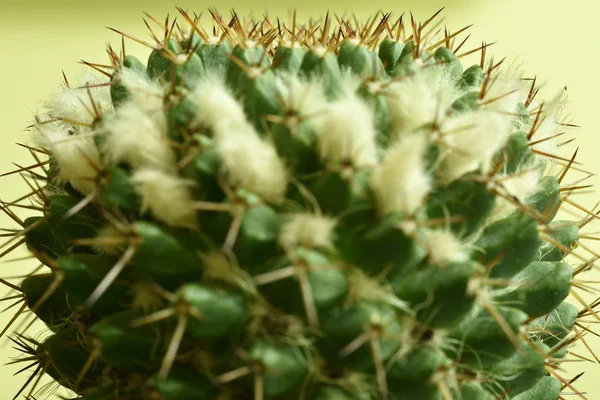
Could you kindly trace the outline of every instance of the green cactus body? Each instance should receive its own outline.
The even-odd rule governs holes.
[[[35,194],[43,204],[43,214],[24,221],[24,243],[50,269],[25,279],[20,286],[24,302],[54,333],[31,349],[42,370],[86,400],[286,399],[557,400],[561,381],[550,376],[579,315],[577,309],[565,301],[581,269],[565,261],[580,239],[578,221],[552,221],[561,205],[561,177],[553,170],[552,151],[535,147],[550,142],[556,132],[544,124],[546,139],[535,136],[541,116],[559,126],[557,108],[540,112],[520,77],[487,61],[464,69],[452,38],[439,41],[421,35],[421,27],[411,35],[385,15],[378,25],[345,21],[333,30],[329,17],[319,29],[295,24],[276,30],[267,19],[251,24],[237,16],[227,23],[215,13],[213,37],[181,9],[188,31],[169,30],[152,51],[145,65],[134,56],[111,52],[110,88],[90,80],[88,91],[66,86],[48,105],[47,117],[55,122],[37,122],[39,150],[51,159],[45,188]]]

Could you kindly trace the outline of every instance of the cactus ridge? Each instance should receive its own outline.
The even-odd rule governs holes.
[[[575,157],[560,156],[557,135],[573,126],[564,118],[565,92],[548,102],[537,102],[535,80],[523,79],[516,69],[485,56],[487,45],[465,50],[464,29],[439,36],[437,13],[423,22],[376,14],[364,22],[326,16],[323,22],[292,23],[247,19],[234,13],[229,21],[212,9],[212,26],[205,28],[198,15],[180,9],[180,22],[145,20],[154,43],[116,32],[151,49],[146,65],[123,49],[108,48],[110,65],[83,62],[95,71],[76,84],[68,81],[51,97],[33,125],[35,146],[27,146],[37,163],[19,170],[34,191],[16,202],[4,202],[2,210],[23,227],[3,246],[2,258],[23,243],[44,266],[17,285],[1,279],[23,304],[4,332],[28,308],[52,331],[43,341],[19,335],[11,339],[36,371],[15,397],[33,393],[43,373],[74,393],[75,398],[89,400],[284,399],[557,400],[563,389],[579,393],[557,368],[568,356],[568,346],[581,337],[577,321],[593,313],[574,289],[585,289],[576,277],[593,266],[579,231],[596,216],[592,211],[573,221],[553,219],[564,205],[585,210],[569,197],[584,185],[563,183],[565,175],[574,173]],[[39,214],[21,221],[13,209],[30,207]],[[479,52],[481,62],[464,69],[463,60]],[[571,292],[582,302],[583,312],[565,300]],[[21,206],[33,197],[37,206]]]

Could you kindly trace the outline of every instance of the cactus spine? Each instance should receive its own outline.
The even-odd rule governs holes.
[[[559,156],[556,136],[571,125],[563,120],[564,92],[546,104],[535,100],[536,87],[513,69],[485,57],[486,46],[463,51],[462,30],[439,38],[431,33],[437,14],[421,24],[385,14],[362,22],[326,17],[322,24],[275,23],[267,18],[255,22],[234,14],[229,22],[213,11],[213,28],[206,30],[196,17],[181,9],[180,23],[166,23],[157,37],[153,19],[147,23],[155,43],[146,44],[152,49],[146,64],[124,51],[108,50],[110,65],[86,63],[97,72],[76,83],[66,80],[35,121],[34,165],[18,170],[33,182],[31,194],[2,207],[23,228],[3,246],[9,250],[23,243],[45,266],[16,285],[2,279],[51,331],[42,341],[19,335],[13,340],[25,354],[21,360],[37,364],[33,377],[44,372],[85,400],[286,399],[557,400],[562,389],[576,390],[557,370],[578,332],[576,321],[592,312],[564,301],[578,287],[577,275],[592,268],[584,249],[575,250],[581,229],[594,217],[592,212],[572,221],[555,221],[555,215],[581,185],[563,181],[575,158]],[[21,221],[13,210],[32,197],[40,214]],[[479,51],[482,63],[463,69],[462,58]],[[34,378],[30,388],[24,387],[15,397],[35,390]]]

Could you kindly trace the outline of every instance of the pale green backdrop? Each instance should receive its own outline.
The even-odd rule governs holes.
[[[41,101],[61,80],[61,69],[72,76],[85,68],[77,63],[80,59],[106,62],[104,47],[109,42],[118,45],[120,37],[104,28],[110,26],[138,36],[147,34],[142,21],[142,10],[161,18],[167,13],[176,14],[175,5],[191,10],[202,11],[215,5],[224,14],[234,7],[241,13],[251,10],[258,16],[267,11],[269,15],[286,18],[290,9],[297,8],[299,17],[322,16],[327,9],[339,13],[352,12],[361,18],[379,10],[392,11],[396,16],[405,11],[413,11],[417,19],[424,19],[443,6],[448,6],[443,14],[450,29],[455,30],[472,23],[470,44],[475,48],[482,40],[499,42],[489,50],[499,58],[505,55],[522,59],[527,75],[536,75],[548,84],[549,91],[567,85],[574,121],[581,126],[577,139],[580,149],[578,159],[592,171],[600,172],[600,158],[597,153],[600,142],[600,82],[599,78],[600,42],[598,35],[600,4],[597,0],[406,0],[402,1],[374,0],[358,3],[335,0],[304,0],[300,2],[244,0],[211,3],[203,1],[122,0],[0,0],[0,173],[12,167],[11,162],[26,163],[29,159],[25,150],[13,144],[28,140],[24,130]],[[574,362],[562,374],[566,376],[585,371],[577,386],[591,400],[600,399],[599,364]],[[26,374],[12,377],[18,367],[0,365],[0,400],[9,400],[26,378]],[[25,190],[25,185],[17,176],[0,179],[0,200],[17,199]],[[32,264],[25,262],[2,262],[0,266],[0,277],[24,274]],[[3,337],[0,341],[0,364],[17,354]],[[577,201],[592,207],[600,194],[581,195]],[[600,340],[587,334],[587,342],[600,353]],[[5,215],[0,215],[0,227],[16,227]],[[0,330],[12,315],[9,311],[0,316]],[[579,346],[578,353],[589,358],[594,358],[586,348]],[[43,327],[35,325],[28,333],[43,332]],[[598,279],[599,275],[591,273],[586,279]],[[594,299],[597,294],[587,294],[586,299]],[[141,51],[141,47],[129,46],[134,51]],[[0,287],[0,296],[7,291]]]

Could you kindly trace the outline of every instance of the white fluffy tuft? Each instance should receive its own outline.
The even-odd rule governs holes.
[[[107,157],[108,161],[114,163],[127,162],[134,168],[144,168],[148,167],[168,171],[175,170],[176,157],[173,150],[168,143],[164,127],[159,126],[154,119],[134,102],[127,102],[118,108],[114,118],[110,119],[105,123],[106,133],[103,150]]]
[[[141,212],[149,211],[159,220],[171,226],[180,227],[188,227],[192,228],[196,226],[196,211],[190,189],[194,182],[182,179],[179,176],[170,174],[163,171],[152,169],[140,169],[132,174],[132,181],[135,186],[136,190],[140,195],[142,199]]]
[[[96,234],[97,245],[94,246],[94,250],[101,254],[114,255],[119,255],[123,253],[127,240],[127,235],[112,224],[107,224],[99,229]]]
[[[298,112],[300,116],[311,115],[317,115],[327,107],[327,98],[324,89],[323,77],[316,75],[312,75],[310,79],[303,78],[295,73],[283,73],[276,76],[276,87],[281,100],[287,109],[294,110]],[[322,120],[320,117],[311,118],[311,123]]]
[[[444,266],[453,262],[463,262],[469,260],[469,254],[465,245],[450,230],[437,229],[439,230],[428,230],[425,235],[426,236],[427,250],[430,261],[435,265]]]
[[[45,104],[48,111],[48,116],[55,119],[66,119],[83,124],[91,125],[94,121],[96,117],[94,105],[100,114],[113,111],[109,87],[105,86],[89,88],[80,88],[83,86],[89,86],[107,83],[105,77],[98,74],[89,73],[80,77],[76,83],[71,83],[69,88],[64,84],[50,95],[49,99]],[[90,93],[93,101],[90,98]]]
[[[109,86],[105,86],[85,88],[81,86],[91,86],[106,83],[104,77],[97,74],[88,73],[83,75],[75,82],[71,82],[69,87],[65,84],[53,92],[44,104],[46,111],[42,119],[43,123],[35,123],[37,134],[35,140],[37,144],[50,151],[58,165],[59,173],[58,178],[70,182],[74,188],[84,194],[88,194],[96,189],[95,179],[98,171],[103,166],[100,155],[93,140],[94,131],[91,127],[98,115],[113,112]]]
[[[521,202],[525,202],[527,198],[538,191],[541,177],[541,171],[537,168],[532,168],[515,173],[507,177],[501,178],[501,184],[504,190],[512,197],[517,199]]]
[[[457,179],[467,173],[482,167],[484,174],[491,166],[492,158],[505,143],[511,132],[511,120],[504,115],[495,112],[483,110],[466,113],[453,118],[446,119],[442,124],[442,132],[440,141],[447,151],[437,171],[438,176],[443,183],[448,183]]]
[[[241,288],[249,293],[253,292],[256,290],[252,280],[248,273],[233,263],[231,259],[225,256],[224,252],[218,251],[213,251],[200,254],[204,268],[204,279],[211,281],[212,280],[222,281]]]
[[[349,68],[342,68],[339,80],[338,89],[339,90],[336,94],[336,98],[340,98],[352,96],[356,95],[364,81],[364,78],[356,74]]]
[[[563,88],[551,101],[544,103],[543,110],[531,141],[536,143],[530,146],[531,149],[554,155],[558,155],[558,144],[559,138],[550,138],[555,135],[561,131],[565,131],[568,127],[559,124],[565,122],[564,112],[567,104],[567,95],[566,88]],[[535,116],[531,118],[534,120]]]
[[[287,183],[287,174],[284,163],[279,157],[273,145],[264,139],[260,138],[251,125],[246,124],[237,127],[238,130],[228,132],[217,138],[216,146],[221,158],[223,167],[232,185],[246,190],[257,195],[266,201],[279,202],[285,194]]]
[[[414,75],[398,81],[391,84],[385,91],[388,96],[388,103],[392,132],[396,135],[406,134],[425,124],[441,118],[446,112],[456,98],[456,90],[453,83],[444,68],[434,68],[421,69]]]
[[[516,207],[513,201],[509,201],[507,198],[517,199],[519,203],[524,204],[528,198],[539,190],[539,186],[542,173],[539,168],[530,168],[508,176],[498,178],[499,191],[505,195],[497,197],[494,208],[490,214],[487,223],[495,221],[508,215],[514,211]]]
[[[129,99],[139,107],[150,112],[160,113],[163,107],[164,88],[158,81],[152,80],[144,73],[128,68],[122,68],[119,73],[120,83],[127,89],[128,93]]]
[[[215,136],[219,136],[228,134],[232,127],[248,125],[247,120],[242,106],[227,87],[224,82],[219,76],[211,75],[203,79],[199,80],[192,95],[197,104],[197,114],[194,123],[212,129]]]
[[[59,173],[58,178],[69,181],[74,188],[84,194],[88,194],[96,189],[95,179],[98,171],[103,166],[100,156],[89,129],[78,131],[67,124],[59,122],[44,124],[37,124],[36,129],[40,136],[36,138],[36,142],[42,147],[50,151],[58,165]]]
[[[383,215],[393,212],[400,211],[404,213],[411,214],[420,208],[425,198],[430,191],[432,186],[431,178],[426,169],[424,156],[427,146],[427,139],[422,134],[411,134],[400,139],[390,146],[385,155],[382,163],[376,167],[373,173],[371,183],[379,213]]]
[[[485,110],[496,112],[502,114],[514,114],[517,110],[517,103],[525,101],[528,93],[527,82],[521,79],[523,75],[522,66],[515,61],[511,64],[505,65],[492,72],[487,89],[486,88],[485,96],[482,100]],[[505,115],[506,118],[511,120],[515,118],[511,115]]]
[[[317,145],[319,154],[322,160],[326,162],[337,163],[350,162],[357,167],[373,165],[376,161],[377,154],[375,120],[373,112],[367,104],[355,95],[351,95],[329,104],[318,134]]]
[[[336,222],[333,218],[325,216],[302,212],[303,213],[294,213],[287,216],[287,221],[283,226],[279,238],[279,242],[282,248],[287,249],[293,249],[300,245],[305,247],[329,250],[333,249],[333,232]]]
[[[196,123],[211,129],[216,141],[216,146],[222,161],[222,165],[232,185],[242,188],[259,196],[266,201],[277,202],[283,197],[287,186],[287,174],[284,163],[279,157],[273,145],[266,140],[261,138],[247,119],[242,106],[233,96],[221,78],[213,75],[199,81],[194,90],[194,95],[198,105]]]

